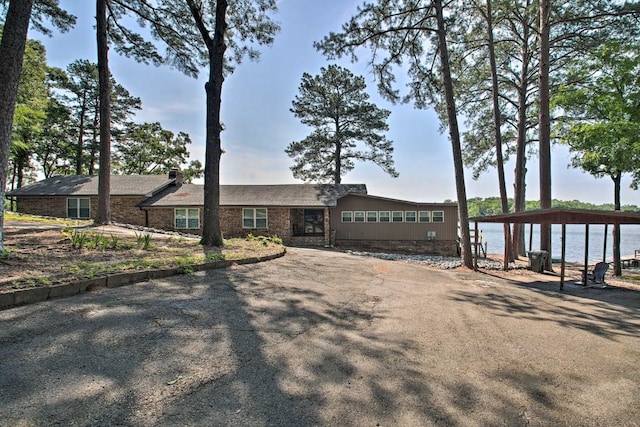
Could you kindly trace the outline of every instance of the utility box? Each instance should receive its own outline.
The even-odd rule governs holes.
[[[528,254],[529,265],[529,269],[535,272],[541,273],[544,271],[544,267],[546,263],[548,255],[548,251],[530,251],[526,254]]]

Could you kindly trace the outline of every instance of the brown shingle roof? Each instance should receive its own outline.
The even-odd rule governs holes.
[[[337,199],[348,193],[359,193],[366,194],[366,184],[287,184],[283,185],[220,185],[220,206],[279,206],[302,207],[327,207],[336,206]],[[204,185],[185,184],[181,186],[170,187],[138,205],[144,207],[202,206],[204,202]]]
[[[6,196],[53,196],[57,195],[68,196],[72,195],[77,196],[94,196],[98,194],[98,176],[75,176],[58,176],[49,178],[21,188],[8,192]],[[110,181],[111,195],[145,195],[153,193],[162,188],[171,184],[174,180],[168,179],[166,175],[112,175]]]

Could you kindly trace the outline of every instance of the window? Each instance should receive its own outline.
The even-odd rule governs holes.
[[[365,212],[363,211],[355,211],[354,214],[354,221],[357,222],[365,222]]]
[[[380,211],[379,214],[379,222],[383,222],[387,223],[390,222],[390,212],[388,211]]]
[[[342,222],[352,222],[353,220],[353,213],[350,211],[342,211]]]
[[[403,211],[393,211],[392,216],[392,222],[403,222],[403,215],[404,215]]]
[[[377,222],[378,218],[378,212],[376,211],[367,211],[366,216],[366,221],[369,222]]]
[[[260,228],[265,229],[267,228],[267,208],[243,208],[243,228],[251,228],[256,229]]]
[[[418,218],[419,222],[424,223],[429,223],[430,221],[430,212],[428,211],[419,211],[418,216]]]
[[[90,218],[90,198],[67,198],[67,218]]]
[[[444,212],[442,211],[433,211],[432,214],[432,220],[435,224],[436,222],[440,223],[444,222]]]
[[[436,231],[427,231],[426,236],[428,241],[429,240],[436,240]]]
[[[416,211],[406,211],[405,214],[405,222],[416,222]]]
[[[200,210],[197,208],[182,208],[180,209],[175,209],[174,214],[174,223],[176,229],[200,229]]]

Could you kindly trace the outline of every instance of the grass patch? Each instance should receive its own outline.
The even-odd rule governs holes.
[[[39,216],[27,214],[23,214],[11,211],[5,211],[4,218],[5,221],[25,221],[44,224],[61,225],[65,225],[70,227],[85,226],[91,225],[94,222],[91,220],[82,220],[66,219],[49,217]]]

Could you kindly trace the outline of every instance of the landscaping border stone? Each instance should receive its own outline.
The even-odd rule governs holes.
[[[0,296],[0,310],[3,309],[12,307],[14,303],[14,294],[13,292],[9,292],[7,293],[1,293]]]
[[[49,297],[49,286],[40,286],[38,287],[34,287],[18,289],[14,290],[14,299],[13,303],[15,306],[27,304],[44,301]]]
[[[160,269],[114,273],[89,279],[83,279],[67,283],[18,289],[8,292],[0,293],[0,310],[12,308],[22,305],[45,301],[49,299],[67,297],[101,288],[113,288],[150,280],[169,277],[184,273],[184,268],[169,268],[167,269]],[[241,265],[269,261],[283,256],[287,253],[285,247],[281,252],[271,255],[233,260],[221,260],[208,262],[191,266],[193,272],[225,268],[234,265]]]

